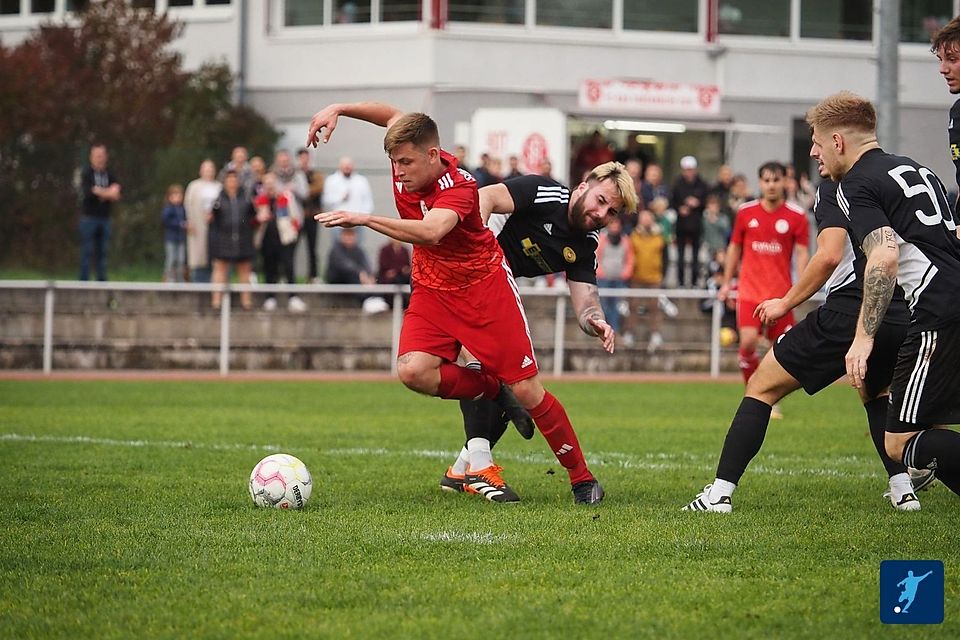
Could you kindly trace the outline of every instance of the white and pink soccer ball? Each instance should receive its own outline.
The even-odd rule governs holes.
[[[261,507],[271,507],[281,509],[303,509],[312,494],[312,476],[302,461],[295,457],[287,454],[273,454],[262,459],[254,468],[250,476],[249,491],[254,504]]]

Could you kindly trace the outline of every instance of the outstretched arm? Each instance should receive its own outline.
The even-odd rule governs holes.
[[[823,287],[842,259],[848,236],[846,230],[839,227],[827,227],[817,236],[817,249],[804,270],[800,272],[798,280],[782,298],[769,299],[760,303],[753,314],[766,324],[772,324],[809,298]]]
[[[315,220],[327,227],[349,227],[365,226],[397,240],[420,245],[435,245],[456,226],[460,219],[457,213],[449,209],[432,209],[421,219],[402,219],[343,211],[334,211],[317,214]]]
[[[568,280],[568,285],[573,306],[577,316],[580,328],[588,335],[596,337],[600,339],[605,350],[612,355],[615,347],[615,334],[613,329],[606,321],[601,306],[597,286],[593,284]]]
[[[864,239],[862,247],[867,259],[864,271],[863,298],[854,340],[846,356],[846,365],[847,373],[852,385],[858,389],[862,387],[867,368],[867,360],[872,350],[874,338],[880,326],[894,292],[898,267],[899,251],[894,230],[887,225],[873,231]]]
[[[327,143],[336,127],[340,116],[344,116],[369,122],[379,126],[389,128],[404,113],[395,107],[383,103],[371,102],[360,102],[343,104],[337,103],[329,105],[315,114],[312,119],[308,131],[307,146],[316,147],[320,141]]]

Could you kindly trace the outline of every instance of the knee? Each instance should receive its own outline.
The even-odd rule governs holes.
[[[510,387],[516,397],[522,406],[529,410],[539,405],[542,401],[545,394],[545,390],[539,380],[538,375],[533,378],[523,380],[514,384]]]
[[[414,362],[398,362],[398,376],[402,383],[411,390],[423,393],[434,393],[436,389],[430,389],[428,371],[418,364]]]

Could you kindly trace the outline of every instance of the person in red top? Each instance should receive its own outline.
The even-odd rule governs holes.
[[[477,185],[470,173],[458,166],[456,158],[440,148],[437,124],[424,113],[405,113],[382,103],[331,104],[312,117],[307,142],[310,147],[329,140],[341,115],[365,121],[387,128],[383,146],[391,160],[394,196],[400,219],[345,211],[331,211],[315,216],[326,227],[364,226],[401,241],[413,244],[412,275],[413,289],[401,331],[397,368],[401,382],[416,392],[451,399],[492,399],[498,402],[525,438],[532,438],[534,423],[545,435],[574,431],[563,406],[542,386],[523,306],[512,273],[496,238],[481,220]],[[465,481],[483,494],[515,495],[501,478],[502,468],[492,462],[488,442],[484,452],[479,442],[477,451],[472,450]],[[604,492],[587,469],[581,451],[576,469],[581,469],[581,482],[598,503]],[[462,345],[483,363],[482,371],[455,365]],[[602,219],[614,212],[617,203],[610,203],[598,209],[586,222],[600,228]],[[610,331],[598,307],[591,323],[598,335]]]
[[[764,300],[783,297],[792,285],[792,262],[795,257],[797,273],[801,273],[809,260],[809,232],[807,216],[803,210],[785,201],[785,166],[777,162],[767,162],[760,167],[758,172],[762,199],[744,203],[738,210],[726,256],[723,282],[717,297],[724,302],[731,290],[732,281],[739,267],[739,277],[737,281],[737,324],[740,337],[739,350],[739,364],[745,381],[749,380],[760,363],[755,350],[762,331],[772,344],[795,323],[791,311],[772,324],[764,326],[755,312],[758,305]]]

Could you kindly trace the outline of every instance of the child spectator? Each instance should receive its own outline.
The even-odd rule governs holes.
[[[184,196],[183,187],[177,183],[168,187],[166,194],[165,206],[162,212],[162,222],[164,229],[165,262],[163,280],[167,282],[184,282],[186,255],[186,230],[187,224],[186,213],[183,203]]]
[[[703,241],[709,257],[713,259],[717,252],[726,249],[730,233],[730,219],[723,213],[721,197],[717,194],[709,194],[706,199],[703,224]]]
[[[670,247],[674,241],[674,235],[673,231],[676,220],[676,212],[669,207],[669,201],[666,197],[658,196],[653,199],[649,206],[650,211],[653,213],[655,221],[659,228],[664,241],[662,251],[662,274],[661,279],[666,287],[667,274],[670,261]]]

